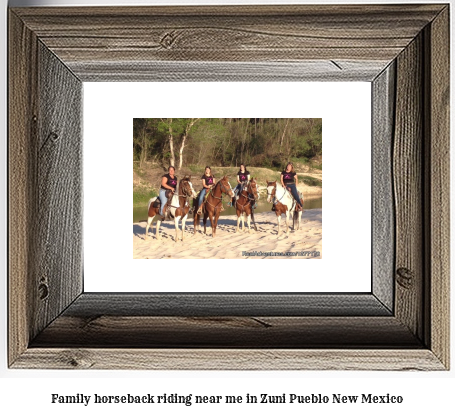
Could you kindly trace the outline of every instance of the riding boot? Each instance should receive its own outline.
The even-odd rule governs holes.
[[[203,211],[204,203],[204,201],[199,207],[197,213],[199,215],[201,215]]]

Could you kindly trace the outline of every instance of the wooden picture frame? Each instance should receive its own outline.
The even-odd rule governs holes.
[[[12,8],[9,12],[9,367],[14,368],[85,369],[264,369],[449,370],[449,4],[402,5],[241,6],[151,7]],[[82,186],[82,81],[281,81],[338,80],[371,82],[373,103],[372,208],[372,292],[360,294],[253,294],[180,293],[118,294],[85,293],[83,287]]]

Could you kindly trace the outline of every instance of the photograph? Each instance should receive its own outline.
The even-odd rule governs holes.
[[[280,258],[307,259],[322,259],[322,118],[133,118],[133,259],[185,258],[262,259]]]

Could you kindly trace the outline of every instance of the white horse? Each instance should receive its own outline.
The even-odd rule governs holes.
[[[185,225],[190,208],[187,198],[196,198],[197,194],[193,188],[191,181],[191,177],[185,176],[178,184],[175,192],[170,203],[170,214],[174,217],[175,231],[175,242],[179,241],[178,233],[179,229],[179,221],[182,220],[181,236],[181,240],[184,241],[184,235]],[[159,213],[159,207],[157,208],[153,207],[153,202],[158,198],[156,197],[149,199],[148,206],[148,217],[145,238],[147,238],[149,229],[155,216],[158,215],[159,218],[156,223],[156,236],[157,240],[161,240],[159,229],[162,221],[161,221]]]
[[[283,187],[280,183],[267,181],[267,203],[275,203],[275,212],[277,216],[278,228],[278,237],[281,233],[281,215],[285,213],[286,229],[286,234],[288,234],[289,226],[289,217],[293,216],[293,230],[300,230],[302,211],[295,211],[296,203],[290,191]],[[295,225],[297,220],[297,226]]]

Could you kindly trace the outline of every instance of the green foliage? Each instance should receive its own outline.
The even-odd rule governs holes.
[[[238,166],[242,163],[268,168],[275,171],[281,171],[288,160],[298,160],[303,164],[308,165],[311,159],[322,156],[322,119],[252,118],[204,118],[198,119],[180,118],[158,119],[133,119],[133,159],[142,163],[146,161],[158,161],[166,166],[174,155],[176,165],[180,163],[179,150],[183,151],[183,166]],[[171,140],[173,147],[173,156],[171,152]]]
[[[198,174],[201,173],[201,177],[204,171],[204,167],[203,166],[193,165],[189,165],[188,167],[192,173]]]
[[[152,189],[140,188],[136,188],[133,192],[133,207],[148,205],[147,204],[150,198],[157,196],[156,190]]]
[[[309,186],[313,186],[322,187],[322,181],[316,178],[315,178],[308,176],[299,176],[299,180],[303,181],[305,184]]]

